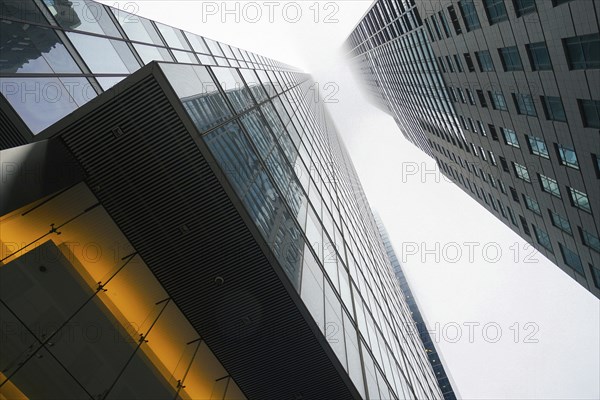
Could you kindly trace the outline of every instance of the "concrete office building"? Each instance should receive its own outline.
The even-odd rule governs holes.
[[[352,163],[322,103],[303,96],[312,83],[311,77],[274,60],[90,1],[40,0],[2,1],[0,28],[0,144],[2,148],[0,303],[0,396],[4,398],[121,399],[351,399],[442,399],[442,394],[381,241]]]
[[[380,0],[375,2],[347,40],[348,53],[377,105],[392,116],[407,139],[436,160],[441,171],[467,193],[593,294],[600,298],[600,160],[600,36],[599,31],[600,11],[596,2],[585,0],[396,0]],[[526,251],[520,258],[532,255]]]

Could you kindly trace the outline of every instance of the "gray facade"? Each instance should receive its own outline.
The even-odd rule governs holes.
[[[0,395],[10,398],[31,397],[115,399],[213,398],[308,399],[314,398],[441,399],[442,394],[381,241],[354,167],[322,103],[305,96],[312,82],[311,77],[277,61],[93,2],[20,0],[1,2],[0,139],[3,160],[10,160],[10,168],[3,168],[0,288],[0,309],[3,326],[0,354]],[[64,170],[59,179],[48,169]]]
[[[600,298],[599,180],[600,130],[600,60],[599,11],[596,2],[584,0],[507,0],[457,1],[419,0],[400,1],[382,0],[375,3],[347,40],[348,53],[378,103],[393,116],[407,139],[436,160],[441,171],[467,193],[593,294]]]

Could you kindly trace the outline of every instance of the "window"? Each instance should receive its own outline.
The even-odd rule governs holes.
[[[553,252],[553,251],[550,238],[548,234],[543,230],[534,226],[533,227],[534,231],[537,241],[540,245],[546,249],[551,252]]]
[[[596,173],[597,178],[600,179],[600,158],[599,156],[595,154],[591,154],[592,162],[594,166],[594,169]]]
[[[497,164],[494,154],[490,151],[488,149],[488,153],[491,163],[495,166],[497,166]]]
[[[539,175],[541,186],[542,186],[542,190],[550,194],[559,198],[561,198],[560,190],[557,181],[544,175]]]
[[[487,134],[484,125],[481,121],[477,120],[477,125],[479,129],[480,134],[485,137],[487,136]]]
[[[513,166],[517,177],[525,181],[526,182],[531,182],[530,176],[528,171],[526,167],[520,164],[516,163],[513,162]]]
[[[504,4],[504,0],[484,0],[484,5],[490,26],[491,25],[508,19],[506,8]]]
[[[458,72],[463,72],[463,67],[459,57],[455,54],[453,56]]]
[[[470,72],[474,72],[475,70],[474,64],[471,56],[470,53],[464,53],[463,55],[468,68],[469,73]]]
[[[592,275],[594,282],[595,286],[600,289],[600,269],[596,268],[590,264],[589,264]]]
[[[488,124],[488,127],[493,140],[495,141],[499,141],[497,133],[494,125],[490,124]]]
[[[558,154],[561,164],[575,169],[579,169],[579,166],[576,154],[573,148],[560,144],[555,144],[556,150]]]
[[[519,217],[524,233],[528,235],[529,236],[531,236],[530,230],[529,230],[527,221],[526,220],[523,216],[519,215]]]
[[[507,47],[498,49],[499,54],[505,71],[519,71],[523,70],[523,66],[521,60],[518,50],[517,46]]]
[[[461,88],[458,88],[456,89],[459,95],[461,102],[466,104],[466,100],[463,92]]]
[[[511,220],[513,224],[513,225],[518,226],[517,222],[512,211],[509,207],[507,207],[507,211]]]
[[[573,206],[587,212],[591,212],[591,206],[589,202],[589,199],[586,193],[577,190],[569,187],[568,189],[569,191],[571,201]]]
[[[454,71],[453,63],[449,57],[450,56],[445,56],[446,62],[448,66],[449,71],[453,73]]]
[[[580,235],[582,240],[585,245],[589,247],[593,250],[600,253],[600,238],[580,228],[579,229]]]
[[[533,71],[548,70],[552,70],[552,65],[548,51],[545,42],[538,42],[526,45],[526,47],[530,63]]]
[[[596,100],[579,100],[579,103],[583,121],[584,126],[594,128],[600,128],[600,101]]]
[[[552,0],[552,3],[554,7],[558,6],[559,5],[564,4],[571,1],[572,0]]]
[[[504,182],[499,179],[498,178],[498,183],[502,193],[505,194],[507,194],[506,188]]]
[[[564,39],[563,42],[570,69],[585,69],[600,68],[600,34],[596,33],[596,34],[585,35]]]
[[[470,118],[468,118],[468,120],[469,126],[472,132],[477,133],[477,130],[474,123],[473,124],[473,120]]]
[[[559,247],[565,264],[572,268],[581,275],[585,275],[584,272],[580,257],[577,254],[560,243],[559,242]]]
[[[465,89],[469,102],[471,105],[475,105],[475,100],[473,96],[472,91],[469,89]]]
[[[500,91],[493,91],[495,92],[488,91],[488,94],[492,103],[493,109],[498,110],[507,111],[508,109],[503,93]]]
[[[541,215],[541,210],[538,202],[530,197],[523,194],[523,198],[526,205],[526,208],[535,213],[536,214]]]
[[[513,130],[505,128],[501,128],[504,138],[506,144],[517,148],[520,148],[517,137],[516,132]]]
[[[458,35],[462,33],[462,30],[460,26],[456,12],[453,5],[450,6],[448,6],[448,12],[456,34]]]
[[[482,90],[476,90],[476,93],[478,97],[480,103],[482,107],[487,107],[487,103],[484,95]]]
[[[487,72],[494,71],[494,67],[493,60],[492,60],[490,52],[487,50],[483,50],[481,51],[475,52],[475,56],[476,56],[480,71],[483,72]]]
[[[548,209],[550,216],[553,225],[564,232],[570,235],[572,235],[572,229],[570,224],[568,220],[564,218],[560,215]]]
[[[510,172],[507,161],[506,160],[504,157],[500,156],[500,158],[499,156],[500,162],[504,171],[508,173]]]
[[[532,96],[528,94],[513,93],[512,96],[519,114],[533,116],[537,116],[537,114],[533,100]]]
[[[473,0],[460,0],[459,5],[464,22],[468,32],[480,28],[480,22],[477,14],[476,9],[473,3]]]
[[[536,9],[535,0],[513,0],[513,2],[515,10],[517,17],[520,17],[526,14],[531,13],[536,11]]]
[[[541,96],[541,99],[545,115],[547,120],[566,122],[567,121],[566,116],[562,102],[561,97],[547,96]]]
[[[438,11],[438,15],[440,20],[445,34],[448,39],[450,36],[450,32],[448,23],[445,15],[443,11],[443,10],[439,12]]]
[[[549,153],[545,143],[543,139],[537,137],[531,136],[527,136],[530,151],[532,154],[540,156],[545,158],[549,158]]]

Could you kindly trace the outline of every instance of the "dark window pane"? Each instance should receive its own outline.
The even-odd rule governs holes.
[[[529,58],[531,64],[532,70],[536,71],[541,70],[552,70],[552,65],[548,51],[545,42],[541,42],[537,43],[533,43],[526,46]]]

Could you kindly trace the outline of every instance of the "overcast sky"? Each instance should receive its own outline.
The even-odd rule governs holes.
[[[454,185],[446,181],[436,169],[433,161],[404,139],[391,118],[368,103],[338,51],[343,41],[369,7],[372,1],[312,2],[237,2],[167,1],[103,1],[128,11],[283,61],[312,73],[323,95],[332,100],[327,105],[349,150],[371,205],[381,215],[399,257],[404,263],[409,282],[463,399],[600,399],[600,302]]]

